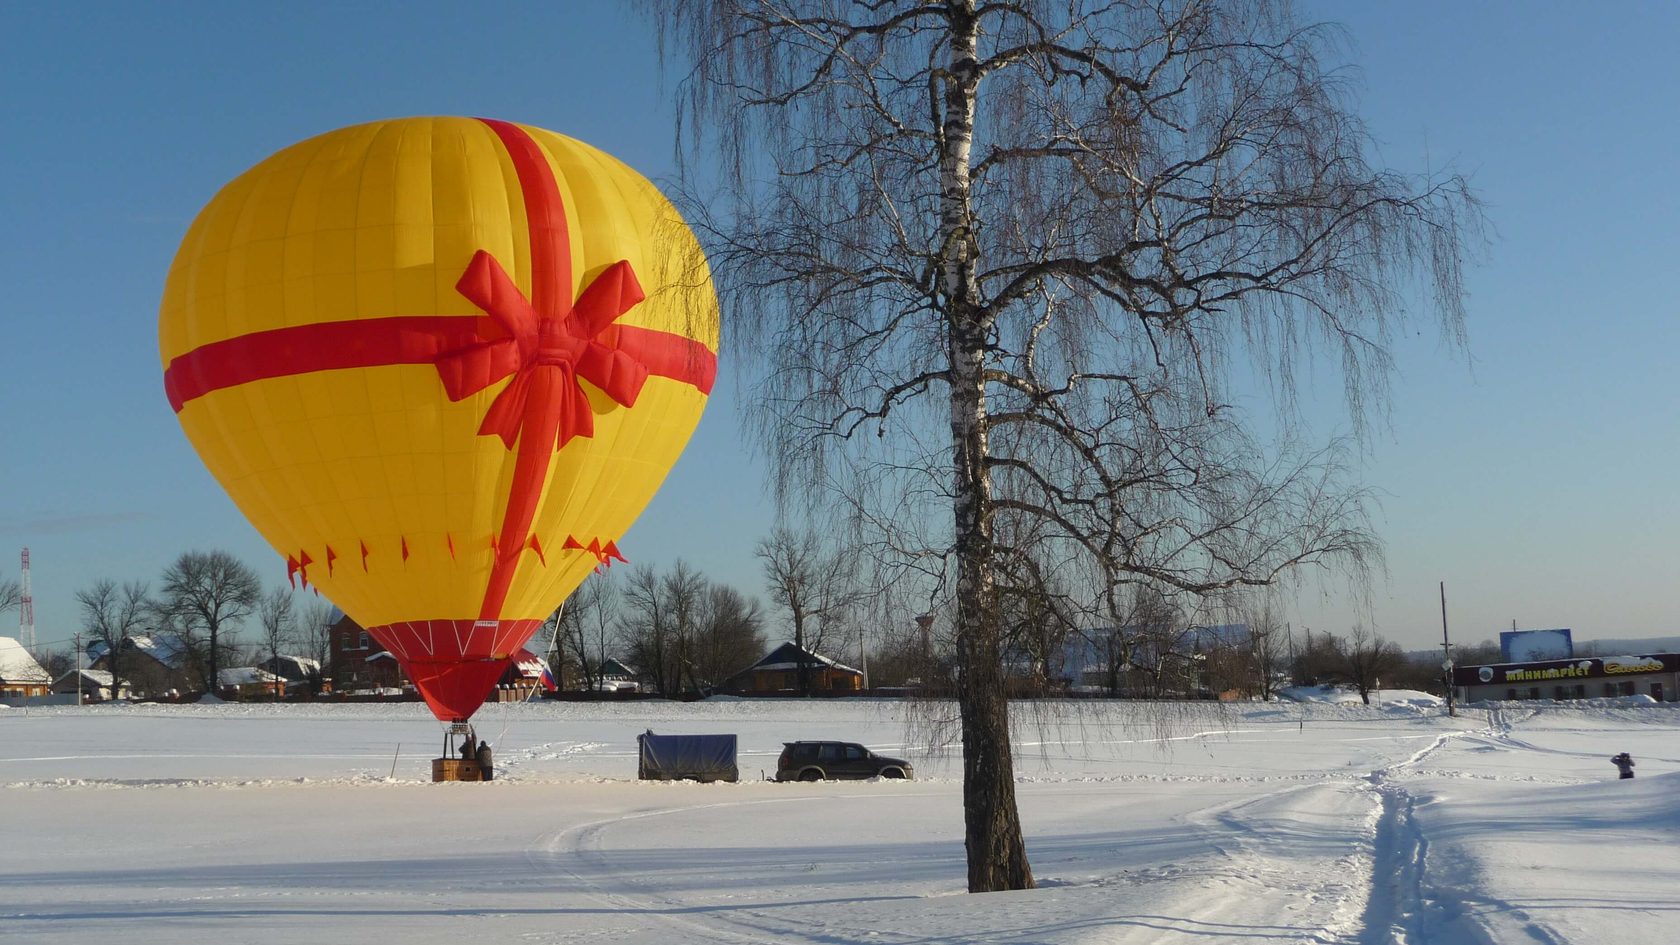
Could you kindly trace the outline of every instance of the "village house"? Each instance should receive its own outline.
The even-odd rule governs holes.
[[[83,669],[73,670],[64,674],[52,684],[51,693],[61,695],[75,695],[79,689],[83,701],[94,702],[110,699],[123,700],[130,698],[131,692],[126,683],[117,688],[113,696],[113,677],[108,671]]]
[[[594,675],[596,679],[595,687],[598,691],[611,692],[638,692],[642,687],[642,674],[635,668],[614,657],[608,657],[599,664]]]
[[[556,682],[545,659],[522,647],[509,661],[509,665],[499,679],[491,700],[499,702],[520,702],[536,697],[543,691],[555,691]]]
[[[265,659],[256,664],[258,668],[282,678],[285,682],[285,689],[288,695],[301,694],[318,694],[331,689],[330,684],[319,661],[304,657],[283,654]]]
[[[118,654],[116,673],[136,697],[156,697],[199,689],[189,671],[186,647],[176,638],[163,636],[135,635],[124,638],[122,652]],[[90,669],[112,672],[109,648],[104,641],[97,640],[88,644],[86,651]]]
[[[810,692],[828,694],[858,692],[863,689],[863,672],[786,641],[780,644],[758,661],[725,681],[720,690],[748,695],[783,695],[800,692],[800,671],[803,666]]]
[[[333,692],[400,690],[409,684],[396,659],[351,618],[335,608],[330,621],[329,640],[329,674]]]
[[[218,670],[217,696],[232,701],[277,701],[285,696],[286,679],[255,666],[222,669]]]
[[[28,698],[46,695],[51,682],[50,676],[16,638],[0,637],[0,698]]]

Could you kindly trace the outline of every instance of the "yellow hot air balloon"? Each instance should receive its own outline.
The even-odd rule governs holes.
[[[510,656],[589,573],[622,558],[616,545],[665,477],[696,425],[716,374],[719,321],[716,297],[698,243],[657,188],[623,163],[581,142],[539,128],[490,119],[435,117],[382,121],[333,131],[284,149],[231,182],[198,214],[171,267],[161,304],[160,345],[166,390],[186,434],[240,509],[288,563],[289,577],[317,587],[398,657],[440,720],[463,721],[481,704]]]

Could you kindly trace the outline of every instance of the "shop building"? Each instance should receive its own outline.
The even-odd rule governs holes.
[[[1680,654],[1653,654],[1646,655],[1586,657],[1454,667],[1453,683],[1462,701],[1562,700],[1647,695],[1660,702],[1680,702]]]

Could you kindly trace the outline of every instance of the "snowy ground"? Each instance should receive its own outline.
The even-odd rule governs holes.
[[[476,721],[495,746],[499,780],[489,784],[429,784],[429,758],[441,748],[440,728],[419,705],[0,708],[0,940],[36,943],[570,943],[1158,943],[1598,943],[1680,941],[1680,711],[1668,706],[1603,704],[1466,710],[1457,720],[1414,705],[1267,704],[1149,708],[1081,702],[1042,720],[1018,709],[1019,798],[1038,890],[965,896],[958,761],[916,750],[900,704],[858,701],[488,705]],[[784,739],[853,739],[916,762],[915,782],[766,783]],[[734,732],[740,736],[741,784],[635,782],[634,734],[649,728],[661,733]],[[1608,756],[1624,749],[1636,756],[1639,778],[1618,782]]]

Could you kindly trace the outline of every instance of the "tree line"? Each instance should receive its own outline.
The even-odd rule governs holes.
[[[112,696],[147,673],[144,665],[135,655],[137,638],[146,638],[179,655],[180,668],[200,690],[213,693],[221,670],[287,655],[314,661],[317,675],[309,681],[319,691],[319,669],[327,664],[329,643],[328,622],[332,604],[320,599],[303,599],[288,585],[265,588],[253,569],[225,551],[185,551],[163,570],[157,581],[98,578],[76,591],[78,635],[83,649],[79,659],[74,647],[43,651],[40,662],[55,678],[87,662],[88,653],[98,653],[112,677]]]

